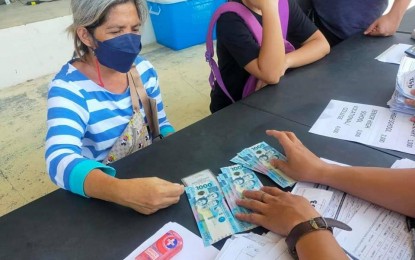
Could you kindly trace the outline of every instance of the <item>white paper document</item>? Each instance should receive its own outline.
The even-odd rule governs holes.
[[[239,234],[235,235],[228,239],[215,260],[293,260],[288,251],[288,248],[283,237],[269,231],[267,234],[261,235],[253,234],[255,233]]]
[[[358,259],[411,259],[413,253],[411,236],[408,234],[404,216],[371,203],[368,207],[361,207],[359,210],[348,224],[353,229],[352,234],[342,231],[335,238],[343,248],[354,257]]]
[[[415,161],[413,161],[409,159],[404,158],[396,161],[395,162],[391,167],[392,168],[402,168],[400,169],[409,168],[415,168]]]
[[[335,100],[331,100],[326,108],[312,127],[309,132],[320,135],[346,140],[353,141],[382,148],[390,149],[408,153],[415,154],[415,124],[410,121],[411,116],[404,114],[393,112],[386,108],[382,107],[341,101]]]
[[[183,240],[183,246],[181,250],[172,259],[179,260],[197,259],[204,260],[213,260],[219,252],[216,248],[212,246],[204,247],[202,239],[184,227],[177,223],[173,222],[169,222],[160,229],[152,236],[144,242],[129,255],[124,260],[133,260],[142,252],[155,242],[167,232],[172,230],[179,234]]]
[[[378,61],[389,63],[400,64],[401,59],[405,56],[405,50],[412,46],[408,44],[404,44],[398,43],[400,44],[394,44],[374,59],[380,60]]]
[[[322,215],[325,217],[336,219],[346,223],[352,227],[352,231],[345,231],[338,229],[334,229],[334,234],[341,247],[348,252],[350,258],[355,259],[410,259],[413,254],[411,236],[406,227],[405,216],[398,213],[394,212],[330,187],[318,184],[310,183],[298,182],[292,191],[295,195],[297,190],[307,188],[315,188],[332,191],[333,196],[326,210]],[[391,168],[415,168],[415,162],[408,159],[402,159],[396,161]],[[347,165],[321,158],[326,162],[343,166]]]
[[[292,192],[294,194],[307,198],[312,206],[321,214],[323,214],[326,210],[333,196],[333,192],[331,191],[320,189],[309,187],[302,187],[300,184],[299,186],[295,188]]]

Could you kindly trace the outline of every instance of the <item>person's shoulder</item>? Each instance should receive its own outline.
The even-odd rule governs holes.
[[[155,69],[151,62],[144,57],[140,55],[138,56],[137,56],[134,62],[134,64],[136,67],[136,68],[140,75],[141,75],[147,72],[152,72],[156,73],[155,70]]]
[[[52,80],[49,86],[49,88],[53,87],[54,86],[65,86],[70,83],[68,82],[75,81],[76,81],[78,77],[76,68],[71,65],[69,61],[68,63],[64,64],[60,70],[55,76]]]
[[[238,14],[234,12],[229,11],[224,13],[219,17],[217,22],[219,26],[220,25],[229,25],[232,23],[239,22],[243,22],[243,18]]]
[[[63,65],[59,71],[55,76],[53,79],[53,81],[55,80],[59,80],[68,81],[74,78],[76,78],[76,68],[71,65],[70,62],[67,62],[67,63]]]
[[[72,61],[65,63],[60,70],[51,81],[49,85],[49,92],[53,91],[56,92],[69,91],[78,95],[82,96],[81,92],[82,92],[85,87],[90,84],[91,81],[88,79],[81,73],[72,65]]]

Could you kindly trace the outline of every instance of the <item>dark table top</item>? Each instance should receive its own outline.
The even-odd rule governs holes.
[[[99,200],[83,198],[63,190],[57,190],[0,218],[0,259],[122,259],[169,221],[177,222],[199,235],[186,195],[182,195],[179,203],[149,216],[142,215],[127,208]],[[120,178],[155,176],[179,183],[181,178],[209,167],[216,174],[220,167],[230,165],[228,160],[241,150],[258,142],[265,141],[281,151],[279,144],[263,132],[267,129],[282,129],[294,131],[304,143],[319,156],[349,164],[357,165],[390,167],[397,157],[356,143],[309,134],[308,127],[250,107],[239,103],[229,107],[174,134],[164,140],[119,161],[114,164]],[[261,175],[259,177],[265,185],[273,185],[269,179]],[[219,248],[223,245],[224,240],[214,245]]]
[[[271,85],[266,87],[241,101],[247,105],[299,123],[311,127],[316,121],[331,99],[387,107],[386,103],[390,99],[395,87],[395,82],[399,65],[380,62],[374,59],[393,44],[400,43],[415,44],[408,34],[397,33],[392,37],[369,37],[362,35],[357,35],[335,46],[327,57],[313,64],[290,71],[281,79],[278,85]],[[381,149],[385,151],[400,156],[414,159],[415,156],[399,152]]]
[[[411,33],[415,28],[415,6],[414,6],[409,9],[406,12],[398,28],[397,32],[407,33]]]

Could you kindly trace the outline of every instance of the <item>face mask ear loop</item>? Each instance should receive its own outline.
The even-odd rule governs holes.
[[[95,62],[97,70],[98,78],[99,82],[98,84],[102,87],[104,87],[104,84],[102,80],[100,69],[99,63],[97,58],[95,56]]]
[[[93,49],[92,52],[95,58],[95,63],[97,71],[99,83],[98,84],[99,86],[104,87],[104,84],[102,80],[100,68],[98,59],[95,54],[95,52]],[[88,31],[92,38],[95,42],[96,45],[98,43],[96,43],[97,41],[93,34],[89,31]]]

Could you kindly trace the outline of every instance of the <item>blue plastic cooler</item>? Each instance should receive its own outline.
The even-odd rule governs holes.
[[[209,22],[214,12],[222,3],[226,2],[226,0],[193,0],[176,2],[178,0],[151,0],[147,0],[148,7],[155,34],[157,42],[165,46],[175,50],[179,50],[185,48],[205,42]]]

